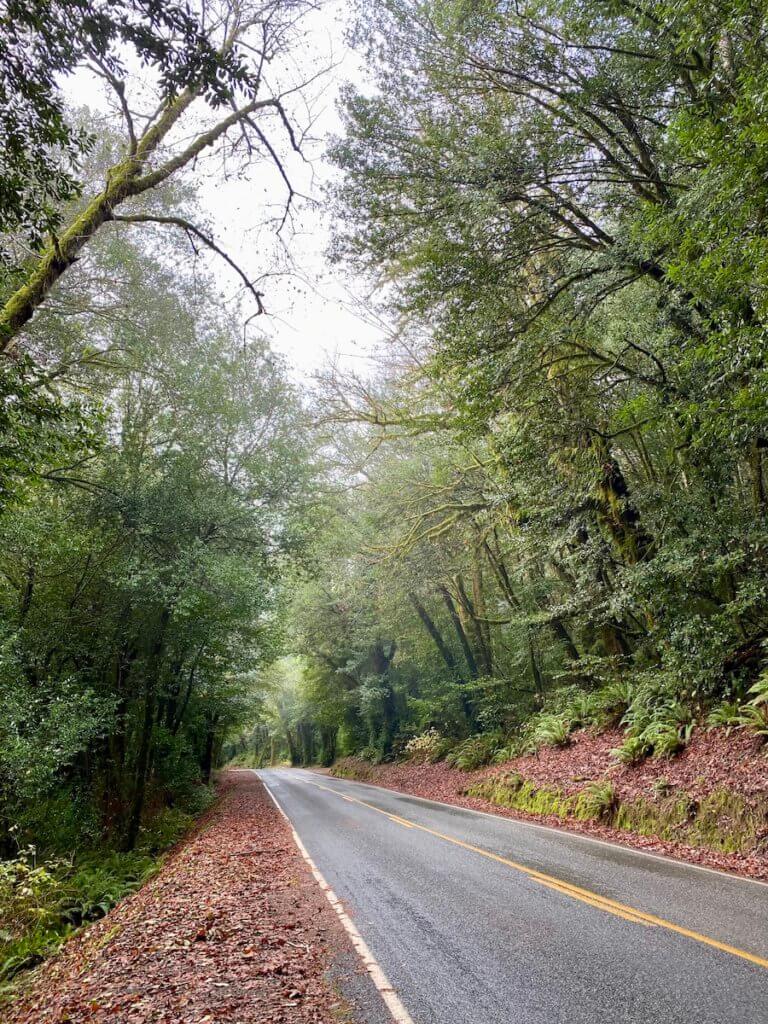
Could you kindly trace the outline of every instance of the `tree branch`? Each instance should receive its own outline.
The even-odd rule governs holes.
[[[116,222],[132,224],[153,223],[178,227],[197,238],[207,247],[216,253],[236,272],[257,303],[257,315],[265,314],[266,310],[263,304],[263,293],[258,291],[255,286],[236,262],[229,256],[207,235],[192,223],[180,217],[143,214],[122,215],[114,214],[111,219]]]

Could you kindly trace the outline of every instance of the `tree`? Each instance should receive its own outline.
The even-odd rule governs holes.
[[[0,720],[4,748],[17,767],[2,795],[2,814],[35,839],[75,842],[84,829],[119,837],[126,848],[135,844],[149,793],[162,800],[179,800],[210,774],[226,733],[246,718],[249,672],[275,658],[280,637],[280,577],[301,555],[306,504],[313,488],[309,437],[299,401],[279,362],[261,339],[243,346],[239,323],[212,311],[211,293],[198,277],[195,282],[152,262],[146,251],[134,253],[152,286],[129,280],[126,289],[132,314],[146,330],[129,334],[130,345],[113,346],[113,360],[100,366],[105,416],[99,447],[70,461],[54,462],[31,483],[25,501],[3,516],[5,547],[0,566],[3,639],[14,695]],[[44,820],[58,794],[70,793],[70,824],[54,837]],[[51,752],[34,773],[27,772],[39,746]]]
[[[9,288],[0,315],[0,351],[8,353],[16,346],[18,335],[61,277],[105,224],[116,221],[132,224],[155,223],[185,232],[192,243],[212,248],[236,270],[255,303],[257,312],[264,311],[256,285],[221,249],[207,231],[180,215],[162,213],[136,204],[137,199],[150,196],[186,168],[211,155],[223,157],[225,152],[249,162],[263,156],[275,166],[286,184],[286,212],[295,196],[277,142],[272,139],[273,127],[284,133],[290,148],[299,151],[300,131],[291,120],[288,104],[290,97],[307,84],[273,78],[269,69],[279,55],[287,54],[298,33],[298,18],[310,6],[308,0],[275,0],[268,4],[225,4],[207,9],[203,36],[192,53],[174,65],[173,50],[160,57],[169,64],[161,85],[161,100],[141,88],[136,98],[129,95],[127,82],[119,76],[120,66],[96,56],[90,61],[94,71],[104,77],[117,99],[125,133],[120,159],[107,170],[102,186],[76,206],[46,244],[20,267]],[[229,79],[216,76],[220,68],[231,68]],[[114,34],[130,34],[132,21]],[[229,111],[225,114],[220,104],[225,100]]]
[[[400,348],[372,380],[331,372],[323,382],[323,417],[336,425],[335,461],[351,489],[344,530],[329,525],[336,547],[300,607],[303,649],[313,666],[321,655],[331,677],[345,677],[356,704],[348,748],[387,757],[405,737],[428,725],[455,737],[471,729],[513,731],[538,707],[561,708],[564,694],[629,680],[653,707],[700,709],[755,680],[768,636],[768,596],[763,582],[768,548],[765,496],[764,207],[761,106],[765,94],[763,14],[734,4],[669,5],[453,3],[386,0],[358,8],[358,37],[378,88],[346,93],[346,134],[334,151],[343,174],[336,192],[336,256],[378,284]],[[378,637],[397,647],[382,687],[366,668]],[[370,741],[386,735],[390,750]]]
[[[212,45],[203,28],[208,5],[200,11],[202,20],[187,7],[150,0],[134,0],[106,5],[91,0],[18,2],[9,0],[0,19],[0,101],[0,144],[5,158],[0,178],[0,233],[19,232],[33,249],[42,249],[47,235],[59,228],[61,203],[78,195],[77,161],[90,144],[88,132],[69,124],[56,78],[86,61],[112,82],[125,105],[126,101],[120,82],[126,67],[120,48],[128,46],[144,66],[157,72],[162,92],[169,98],[185,87],[203,88],[212,103],[222,103],[239,87],[253,84],[241,55],[234,48],[222,53]],[[3,251],[5,261],[11,253]]]

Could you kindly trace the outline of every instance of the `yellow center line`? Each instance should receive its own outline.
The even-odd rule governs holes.
[[[636,924],[660,927],[767,969],[768,960],[695,931],[601,895],[466,842],[405,818],[393,814],[363,800],[343,794],[332,788],[307,779],[302,779],[308,784],[383,815],[396,823],[424,832],[449,843],[509,867],[531,878],[544,886],[595,908]]]
[[[397,815],[392,814],[388,814],[389,819],[394,822],[399,824],[407,828],[412,828],[417,827],[408,820],[401,817]]]

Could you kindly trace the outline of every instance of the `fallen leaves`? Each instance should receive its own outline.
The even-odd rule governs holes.
[[[338,1020],[339,1002],[323,977],[331,958],[330,945],[347,943],[332,911],[315,884],[290,839],[288,828],[252,772],[234,772],[224,775],[220,800],[197,831],[176,851],[157,876],[98,923],[68,943],[60,955],[39,970],[26,994],[6,1013],[5,1024],[222,1024],[329,1024]]]

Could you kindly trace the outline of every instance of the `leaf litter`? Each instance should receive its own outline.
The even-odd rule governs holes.
[[[68,942],[60,953],[36,972],[24,992],[6,1014],[5,1024],[249,1024],[336,1024],[349,1019],[349,1009],[325,978],[339,951],[347,949],[346,936],[292,841],[289,828],[253,772],[235,771],[222,775],[219,799],[189,838],[179,845],[160,870],[141,890],[121,902],[110,914]]]

